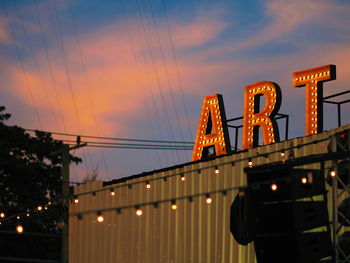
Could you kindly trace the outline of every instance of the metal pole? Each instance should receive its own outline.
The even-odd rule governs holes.
[[[339,103],[337,104],[338,118],[338,127],[342,126],[341,125],[341,104]]]
[[[68,210],[69,205],[68,201],[70,196],[69,181],[70,176],[69,173],[69,145],[64,145],[62,152],[62,190],[64,203]],[[65,219],[64,225],[62,231],[62,253],[61,262],[64,263],[68,263],[69,238],[68,233],[69,235],[69,218]]]

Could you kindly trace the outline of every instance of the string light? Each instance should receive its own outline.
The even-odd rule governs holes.
[[[295,146],[288,147],[288,149],[282,149],[282,151],[289,150],[293,150],[295,148],[299,149],[302,147],[312,144],[314,144],[322,142],[329,140],[329,137],[326,138],[318,140],[314,140],[303,144],[299,144]],[[212,168],[214,166],[206,166],[208,167],[198,168],[191,170],[186,171],[186,173],[191,173],[195,171],[199,174],[201,174],[201,171],[204,170]],[[247,160],[246,158],[242,158],[234,161],[222,162],[221,161],[220,165],[230,164],[234,166],[236,162],[241,162]],[[132,188],[132,184],[137,184],[147,182],[145,181],[138,181],[138,182],[116,186],[113,187],[116,188],[127,187],[130,189]],[[156,180],[164,180],[164,182],[166,182],[168,177],[172,177],[177,176],[182,173],[176,173],[170,175],[157,178],[153,179]],[[248,159],[248,164],[250,168],[253,164],[252,158],[257,158],[262,156],[258,154],[254,156],[253,156]],[[275,150],[277,151],[272,151],[267,154],[265,154],[265,157],[272,154],[279,153],[281,152],[281,150]],[[100,190],[94,191],[96,192],[110,190],[110,188],[105,188]],[[78,194],[80,197],[80,195],[84,195],[92,193],[91,191],[87,192],[86,192]]]
[[[171,204],[171,208],[172,210],[176,210],[177,209],[177,205],[175,200],[172,200]]]
[[[209,194],[206,194],[206,202],[207,204],[211,204],[212,203],[212,199]]]
[[[184,174],[181,174],[181,181],[185,181],[186,179]]]
[[[24,230],[23,226],[21,225],[17,225],[16,228],[17,233],[22,234]]]
[[[336,171],[333,169],[332,168],[329,172],[329,174],[331,177],[335,177],[336,175]]]
[[[215,173],[217,176],[220,172],[218,166],[215,166],[214,174]]]
[[[1,212],[0,215],[1,218],[5,218],[6,214],[5,216],[5,213]]]
[[[136,207],[135,210],[136,208],[136,214],[137,216],[141,216],[143,213],[140,207]]]
[[[326,139],[317,140],[307,143],[289,147],[288,149],[296,148],[300,149],[302,147],[306,145],[312,144],[316,144],[316,143],[328,140],[330,138],[326,138]],[[237,187],[233,188],[222,189],[210,193],[221,193],[226,196],[227,191],[236,190],[239,188]],[[197,197],[203,195],[205,195],[205,193],[201,194],[196,194],[196,195],[177,198],[176,200],[184,199],[184,198],[188,199],[189,203],[193,201],[193,197]],[[193,169],[195,170],[189,170],[185,172],[187,173],[197,171],[199,175],[200,174],[202,169],[203,170],[208,169],[214,167],[212,166],[206,166],[208,167],[199,168]],[[79,195],[83,195],[90,194],[96,195],[96,191],[97,192],[108,190],[112,191],[114,190],[110,188],[106,188],[108,189],[99,190],[91,192],[80,193]],[[234,166],[235,162],[240,162],[246,160],[246,158],[242,159],[233,161],[226,162],[222,162],[221,165],[228,164],[232,164],[230,165]],[[171,175],[164,177],[156,178],[155,180],[159,179],[163,179],[166,182],[168,177],[178,176],[178,174],[171,174]],[[133,184],[137,184],[143,182],[141,181],[138,182],[129,184],[120,185],[116,188],[128,186],[130,189],[132,185]],[[271,189],[274,191],[277,190],[277,185],[274,185],[276,186],[271,185]],[[44,208],[42,206],[38,206],[36,210],[40,211]],[[334,170],[333,172],[329,172],[331,176],[335,176],[336,174]],[[281,150],[277,151],[272,151],[268,154],[273,154],[277,152],[281,152]],[[250,157],[249,160],[248,164],[252,165],[253,163],[251,158]],[[117,211],[121,212],[121,208],[112,208]],[[165,202],[161,200],[156,202],[157,204],[160,203]],[[9,217],[4,220],[7,220],[13,217],[13,216]],[[260,157],[260,155],[258,155],[252,158]],[[184,175],[183,171],[180,175]],[[3,213],[0,213],[1,218]],[[142,216],[142,211],[140,208],[140,210]],[[89,213],[88,211],[86,212],[82,212],[85,213]],[[129,208],[127,207],[123,207],[123,209],[125,208]],[[29,216],[29,213],[27,213],[27,216]],[[141,204],[144,205],[149,205],[147,204]],[[155,207],[159,205],[154,205]],[[214,166],[215,168],[218,166]]]
[[[151,187],[151,185],[147,180],[146,185],[146,189],[150,189]]]
[[[28,213],[25,215],[28,217],[31,215]]]
[[[274,191],[276,191],[278,188],[277,184],[272,184],[271,186],[271,190]]]
[[[111,196],[115,196],[115,192],[113,188],[111,188],[110,193]]]
[[[79,203],[79,200],[77,196],[74,196],[74,203],[77,204]]]
[[[97,220],[100,224],[101,223],[104,221],[104,218],[101,212],[98,212],[97,215]]]
[[[17,218],[18,221],[20,218],[20,216],[15,217]]]
[[[248,163],[248,165],[251,169],[253,164],[252,159],[250,159],[249,158]]]
[[[302,177],[301,180],[302,183],[305,184],[308,182],[307,178],[306,177]]]

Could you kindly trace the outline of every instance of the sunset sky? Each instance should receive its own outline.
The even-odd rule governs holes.
[[[280,112],[290,115],[290,138],[303,136],[305,132],[305,89],[292,87],[292,72],[329,64],[337,65],[337,80],[324,84],[325,96],[350,89],[350,2],[346,0],[283,0],[256,1],[250,0],[209,1],[205,0],[182,1],[160,0],[41,0],[1,0],[0,5],[0,102],[12,116],[9,124],[27,128],[67,133],[98,136],[179,141],[194,141],[203,98],[208,95],[218,93],[223,95],[227,118],[241,117],[243,110],[243,87],[256,82],[266,80],[278,83],[282,91],[282,104]],[[169,151],[85,148],[74,152],[85,161],[78,166],[71,165],[71,181],[81,181],[88,171],[98,168],[100,180],[109,180],[187,162],[191,160],[191,151]],[[325,105],[325,130],[337,128],[335,105]],[[343,105],[343,124],[350,123],[350,104]],[[280,121],[281,131],[284,123]]]

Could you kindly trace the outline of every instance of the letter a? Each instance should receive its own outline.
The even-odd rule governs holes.
[[[222,95],[218,94],[214,94],[204,98],[196,138],[192,155],[192,161],[204,159],[209,156],[209,147],[214,147],[214,155],[218,156],[224,154],[229,153],[231,149],[229,138],[228,131],[226,124],[226,118],[223,100]]]

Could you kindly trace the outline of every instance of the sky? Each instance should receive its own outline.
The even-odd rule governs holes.
[[[337,79],[324,84],[325,96],[350,89],[350,2],[345,0],[277,0],[259,1],[251,0],[219,1],[195,0],[191,1],[151,0],[42,0],[2,0],[0,4],[0,102],[12,116],[8,124],[32,129],[75,134],[110,137],[194,142],[203,97],[213,94],[223,94],[227,118],[241,117],[243,110],[243,90],[246,85],[265,80],[276,82],[282,89],[282,105],[279,113],[289,114],[290,119],[289,138],[305,136],[305,88],[292,87],[292,76],[293,72],[329,64],[337,65]],[[168,150],[105,149],[85,147],[71,152],[83,158],[83,164],[71,166],[71,181],[79,182],[96,168],[99,180],[110,180],[191,161],[191,150],[172,151]],[[335,105],[325,105],[325,131],[337,127]],[[350,103],[342,105],[342,124],[350,123]],[[282,119],[278,124],[283,134],[284,124]],[[233,130],[230,134],[233,141]]]

